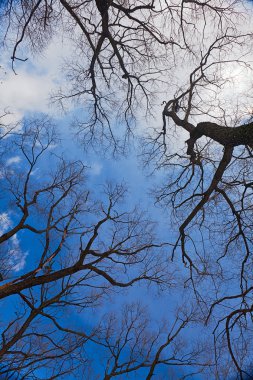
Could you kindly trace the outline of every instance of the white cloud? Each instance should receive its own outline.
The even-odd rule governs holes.
[[[1,118],[1,130],[4,135],[8,130],[9,129],[8,126],[12,126],[11,127],[16,124],[15,131],[17,132],[21,130],[21,124],[19,123],[23,116],[24,115],[20,112],[16,111],[10,112],[10,107],[5,107],[6,114],[5,112],[1,112],[0,118]],[[1,93],[1,84],[0,86],[0,95]]]
[[[13,114],[8,117],[15,122],[20,119],[28,112],[40,112],[50,114],[56,117],[59,116],[58,108],[50,101],[50,95],[58,90],[64,80],[60,67],[64,58],[71,57],[72,53],[72,44],[67,40],[63,43],[60,38],[55,37],[44,51],[39,55],[35,57],[30,56],[28,61],[19,64],[15,67],[16,75],[10,66],[10,52],[4,52],[0,60],[0,64],[1,69],[0,87],[1,109],[7,109]]]
[[[12,223],[10,218],[6,212],[4,212],[0,214],[0,234],[2,235],[4,233],[11,227]]]
[[[19,163],[21,161],[21,157],[19,156],[14,156],[10,158],[6,161],[6,166],[10,166],[10,165]]]
[[[12,270],[12,271],[17,272],[23,269],[26,263],[26,258],[28,254],[28,252],[23,252],[20,247],[20,243],[18,238],[16,234],[10,238],[8,242],[8,249],[5,253],[5,257],[3,259],[4,261],[4,265]],[[12,227],[12,222],[7,212],[4,212],[0,214],[0,235],[1,235],[7,231]]]
[[[52,78],[47,74],[42,75],[32,74],[22,69],[17,76],[11,70],[7,75],[5,79],[0,85],[1,107],[10,109],[11,112],[18,113],[19,117],[26,112],[48,112],[48,99],[50,92],[55,86]]]
[[[8,257],[8,259],[10,268],[15,272],[17,272],[21,270],[25,267],[26,262],[26,258],[28,254],[28,252],[24,252],[20,249],[20,245],[19,238],[18,240],[16,233],[11,239],[11,243],[12,247],[8,252],[9,259]]]

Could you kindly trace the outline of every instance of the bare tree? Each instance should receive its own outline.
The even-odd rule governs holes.
[[[183,310],[176,310],[172,324],[168,321],[164,322],[162,326],[158,327],[161,323],[154,325],[149,316],[148,310],[139,304],[130,304],[123,309],[122,320],[119,321],[116,315],[111,313],[104,317],[100,329],[98,338],[100,343],[105,351],[101,353],[102,366],[104,369],[104,380],[108,380],[117,377],[127,376],[132,373],[138,376],[149,380],[155,376],[159,376],[158,367],[163,367],[162,378],[167,377],[173,378],[173,369],[178,368],[195,368],[196,374],[210,369],[212,362],[207,360],[208,355],[204,355],[207,351],[199,340],[196,345],[188,345],[181,335],[184,328],[189,324],[193,325],[196,320],[196,314],[197,310],[193,308],[188,310],[186,304]],[[179,378],[179,370],[176,377]]]
[[[200,58],[199,62],[190,74],[188,82],[177,91],[174,98],[165,103],[163,114],[163,129],[151,142],[152,147],[147,156],[155,159],[158,167],[167,167],[169,178],[156,194],[157,200],[168,205],[172,205],[179,224],[179,237],[176,242],[172,257],[180,250],[183,263],[190,268],[189,280],[197,297],[207,312],[207,323],[219,305],[220,307],[213,320],[216,346],[222,343],[225,334],[229,352],[241,379],[248,378],[247,370],[251,365],[248,341],[251,335],[252,298],[251,300],[252,284],[251,267],[252,263],[251,204],[252,187],[251,174],[252,146],[252,124],[251,115],[242,107],[236,108],[233,98],[229,98],[231,105],[223,108],[225,86],[230,78],[226,78],[224,66],[228,71],[229,66],[239,67],[246,72],[251,69],[246,56],[239,58],[242,49],[251,43],[252,33],[237,34],[227,32],[212,42]],[[188,135],[185,146],[171,153],[172,147],[170,142],[174,127],[185,132],[181,138]],[[226,59],[235,45],[236,47],[231,59]],[[247,107],[249,101],[245,95],[243,99]]]
[[[238,20],[238,10],[235,3],[224,4],[223,1],[203,3],[197,1],[177,2],[164,0],[144,2],[139,0],[124,1],[118,0],[114,1],[88,0],[83,2],[64,0],[55,1],[41,0],[31,2],[10,0],[3,3],[1,7],[2,20],[6,26],[3,38],[7,45],[11,40],[13,70],[16,70],[16,63],[27,60],[30,55],[30,49],[34,52],[41,51],[58,32],[66,38],[65,42],[73,49],[72,59],[67,61],[65,66],[68,82],[68,88],[59,90],[55,97],[63,106],[68,100],[76,101],[85,108],[85,120],[81,119],[76,123],[85,143],[96,142],[98,137],[107,141],[116,148],[120,146],[127,147],[123,137],[124,129],[114,128],[115,116],[126,122],[128,135],[132,133],[134,121],[141,108],[141,117],[146,115],[150,117],[156,106],[166,93],[170,93],[176,72],[183,62],[190,62],[197,57],[202,48],[207,31],[213,35],[224,34],[228,27],[235,28]]]
[[[31,50],[35,52],[46,46],[59,29],[76,49],[72,61],[67,63],[67,75],[71,85],[70,91],[61,88],[54,98],[64,106],[69,99],[84,105],[87,118],[76,123],[86,143],[97,142],[97,136],[105,138],[114,148],[127,141],[120,127],[118,135],[114,128],[115,116],[122,115],[127,125],[128,134],[132,132],[133,121],[139,111],[146,116],[155,112],[157,105],[163,101],[163,111],[158,134],[153,133],[147,143],[146,162],[156,162],[157,167],[165,169],[167,177],[165,183],[156,194],[157,201],[172,207],[173,221],[177,221],[180,236],[174,243],[172,258],[176,260],[178,251],[189,270],[189,278],[184,285],[192,290],[201,310],[203,320],[213,328],[215,345],[216,379],[222,364],[232,361],[241,379],[248,378],[247,369],[251,365],[249,340],[251,336],[252,308],[252,149],[253,144],[251,95],[247,96],[252,89],[252,31],[251,27],[252,9],[242,2],[156,1],[67,1],[18,1],[6,0],[0,7],[6,27],[3,38],[7,45],[11,42],[13,70],[18,62],[26,60]],[[11,228],[2,234],[3,245],[20,232],[33,234],[42,238],[42,252],[31,271],[16,279],[10,279],[0,287],[0,297],[18,295],[28,308],[36,307],[25,292],[37,287],[43,288],[54,282],[65,284],[65,278],[79,286],[94,279],[96,286],[103,293],[113,286],[124,288],[142,280],[151,280],[162,284],[166,280],[165,265],[149,259],[148,252],[157,247],[153,240],[142,240],[144,230],[148,236],[152,227],[134,210],[134,218],[128,213],[114,212],[115,203],[123,193],[122,187],[107,190],[108,203],[106,207],[90,205],[88,192],[80,186],[84,168],[80,163],[68,163],[60,159],[59,166],[40,189],[33,188],[31,179],[38,159],[53,139],[48,134],[43,144],[25,130],[16,143],[27,161],[28,171],[17,173],[14,182],[6,172],[6,189],[12,196],[19,213]],[[95,212],[97,220],[87,225],[82,223],[84,215]],[[240,84],[237,78],[249,78],[246,85],[239,91]],[[73,236],[79,236],[79,244],[73,251],[72,242]],[[9,276],[8,261],[1,276]],[[128,269],[138,263],[138,275]],[[113,234],[104,234],[105,225],[109,225]],[[31,150],[27,150],[27,137],[33,141]],[[159,360],[159,348],[153,361],[154,366]],[[40,306],[50,300],[41,297]],[[111,376],[112,370],[109,366],[105,376]],[[224,340],[229,355],[224,354]],[[100,230],[104,239],[100,239]]]
[[[7,308],[10,302],[15,303],[15,307],[9,306],[8,316],[3,317],[1,323],[0,374],[7,377],[17,373],[23,378],[39,378],[43,372],[45,378],[66,378],[70,375],[85,373],[88,377],[94,363],[88,352],[91,344],[95,345],[111,352],[114,337],[119,336],[119,342],[127,351],[132,347],[121,340],[133,331],[136,341],[133,345],[133,352],[127,360],[127,370],[118,368],[106,370],[105,376],[116,376],[148,366],[153,368],[160,363],[160,352],[151,363],[149,351],[156,341],[155,335],[146,341],[145,334],[149,334],[149,327],[143,319],[141,308],[130,307],[123,314],[124,320],[119,328],[115,325],[114,334],[108,332],[112,329],[112,319],[105,325],[95,320],[89,325],[80,322],[78,315],[92,315],[97,307],[102,306],[117,289],[125,289],[139,282],[158,284],[165,289],[172,282],[174,269],[168,268],[167,255],[168,245],[157,242],[154,233],[154,225],[145,213],[137,210],[124,211],[122,201],[126,191],[122,185],[109,185],[105,187],[102,201],[93,200],[92,196],[85,183],[85,166],[80,162],[68,162],[56,153],[55,145],[59,142],[56,132],[49,119],[45,118],[24,121],[22,130],[13,130],[8,137],[2,140],[2,148],[7,154],[2,158],[4,165],[4,174],[1,178],[5,208],[2,212],[1,251],[1,272],[0,297]],[[192,320],[192,314],[176,318],[177,327],[173,326],[164,347],[168,346],[176,337],[184,326]],[[136,328],[143,325],[143,331],[138,339]],[[195,365],[200,364],[188,358],[185,363]],[[140,361],[140,355],[145,355],[140,366],[133,363]],[[48,170],[48,159],[52,163]]]

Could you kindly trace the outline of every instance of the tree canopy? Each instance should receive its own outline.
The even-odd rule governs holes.
[[[147,379],[172,375],[163,368],[185,368],[186,372],[175,371],[175,379],[198,376],[194,372],[217,379],[229,378],[237,372],[239,380],[251,378],[252,352],[250,345],[252,326],[252,194],[253,123],[252,118],[252,24],[253,10],[251,2],[241,1],[152,0],[85,0],[4,0],[0,7],[2,51],[11,52],[9,62],[13,75],[18,76],[20,68],[30,64],[51,45],[67,47],[58,88],[50,97],[67,115],[71,107],[75,108],[73,125],[82,146],[98,153],[110,152],[118,157],[128,152],[134,141],[143,165],[154,176],[159,172],[159,184],[155,183],[149,201],[161,205],[166,213],[166,233],[155,235],[155,227],[150,217],[137,208],[129,209],[121,204],[126,192],[124,186],[113,183],[105,185],[102,194],[92,194],[86,167],[82,160],[70,160],[61,152],[54,153],[50,147],[61,144],[61,129],[56,130],[48,116],[28,115],[18,123],[6,123],[7,110],[3,111],[1,128],[2,190],[1,270],[0,299],[17,301],[18,307],[2,325],[0,374],[18,373],[25,378],[62,378],[85,373],[85,377],[107,379],[135,374]],[[147,316],[150,312],[138,303],[131,302],[121,308],[120,315],[112,310],[88,324],[79,321],[77,315],[96,308],[102,313],[109,298],[121,305],[118,291],[126,291],[131,301],[131,288],[140,286],[144,295],[147,286],[178,301],[171,314],[171,321],[155,321],[155,329]],[[23,167],[10,168],[5,158],[17,153],[22,156]],[[28,264],[22,266],[20,248],[27,238],[30,242]],[[190,331],[191,326],[205,336],[214,336],[213,343],[203,345],[196,332],[193,344]],[[96,370],[92,359],[95,350],[102,358],[99,364]],[[71,324],[70,313],[76,316],[75,329]]]

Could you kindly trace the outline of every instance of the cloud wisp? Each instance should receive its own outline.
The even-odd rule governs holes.
[[[23,252],[21,248],[19,239],[16,234],[11,238],[9,239],[8,244],[4,244],[0,252],[0,261],[2,269],[4,269],[4,272],[8,272],[12,271],[16,273],[23,269],[26,264],[26,259],[28,255],[28,252]],[[6,232],[11,228],[12,224],[11,218],[7,212],[2,212],[0,215],[0,235],[2,235]]]

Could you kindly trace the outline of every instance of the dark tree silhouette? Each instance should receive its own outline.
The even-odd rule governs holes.
[[[166,206],[172,215],[172,227],[179,236],[173,243],[172,258],[176,261],[178,252],[189,271],[189,278],[184,283],[186,291],[191,291],[201,310],[202,320],[214,330],[214,377],[228,378],[231,359],[240,379],[247,379],[246,369],[250,368],[252,353],[250,346],[253,313],[252,242],[252,197],[253,193],[252,150],[253,142],[252,125],[252,5],[243,1],[188,1],[92,0],[79,1],[73,0],[6,0],[1,3],[2,40],[12,51],[12,70],[18,74],[18,65],[22,64],[35,53],[44,49],[59,33],[74,51],[65,66],[69,86],[60,88],[52,98],[67,110],[68,101],[73,101],[84,108],[83,117],[74,123],[85,144],[103,146],[102,142],[114,149],[126,148],[136,120],[149,127],[153,126],[155,116],[156,129],[151,129],[142,143],[144,162],[154,169],[163,169],[166,179],[156,192],[156,200]],[[16,296],[21,298],[33,315],[42,315],[46,302],[51,302],[43,290],[39,306],[34,307],[35,297],[22,294],[38,287],[50,286],[52,282],[63,283],[62,288],[71,292],[73,280],[77,286],[90,277],[105,281],[108,287],[124,288],[140,280],[163,282],[166,277],[159,265],[146,261],[146,251],[157,248],[152,239],[144,243],[142,239],[143,232],[151,229],[146,225],[135,235],[142,238],[130,248],[121,248],[130,238],[133,226],[142,226],[141,219],[111,212],[122,191],[119,187],[107,192],[108,204],[100,207],[100,218],[90,226],[80,225],[76,214],[82,213],[87,204],[79,201],[89,196],[72,190],[73,185],[79,187],[84,169],[80,163],[62,164],[48,183],[37,189],[28,190],[37,156],[27,152],[24,143],[29,135],[25,132],[18,145],[30,165],[25,175],[18,175],[13,184],[6,172],[6,179],[20,217],[13,227],[2,234],[3,245],[22,230],[44,237],[43,253],[33,269],[18,280],[11,280],[0,287],[0,297]],[[81,236],[78,248],[71,262],[62,261],[55,263],[55,258],[66,245],[66,231]],[[47,222],[37,226],[29,222],[36,205],[45,202],[45,194],[50,197],[44,217]],[[100,227],[112,223],[115,235],[94,248]],[[116,352],[107,341],[104,346],[111,352],[110,364],[114,361],[114,367],[108,366],[104,376],[110,376],[120,370]],[[137,277],[125,268],[132,267],[132,261],[142,265]],[[129,225],[127,234],[116,239],[120,231],[119,225]],[[2,277],[9,273],[10,263],[6,261]],[[158,360],[161,345],[152,359],[155,366]],[[59,204],[71,195],[71,203],[67,202],[59,210]],[[53,247],[49,244],[52,231],[55,235]],[[126,130],[121,129],[122,118],[126,125]],[[71,278],[70,284],[66,285],[65,278]],[[8,341],[16,344],[15,337]],[[120,267],[120,271],[116,273],[115,266]],[[148,369],[152,375],[152,364]],[[30,323],[29,315],[26,324]]]
[[[183,328],[189,324],[195,324],[196,311],[190,304],[175,312],[174,321],[152,329],[151,319],[140,305],[130,305],[108,317],[94,318],[94,310],[102,314],[103,304],[122,290],[132,287],[139,283],[148,284],[150,290],[156,286],[168,290],[175,279],[174,268],[168,268],[167,259],[168,244],[159,242],[155,235],[155,225],[144,212],[135,208],[130,211],[124,211],[122,203],[126,190],[122,185],[106,185],[101,200],[96,200],[88,188],[85,167],[80,161],[69,162],[56,153],[51,153],[50,147],[60,143],[58,137],[49,119],[45,118],[25,120],[20,128],[5,127],[0,149],[5,153],[2,157],[2,175],[1,234],[0,238],[1,266],[0,296],[2,304],[10,311],[1,320],[0,359],[0,375],[7,379],[19,374],[19,378],[40,378],[42,370],[46,379],[77,377],[92,379],[97,375],[99,358],[98,353],[106,358],[109,352],[108,363],[101,363],[99,377],[106,379],[143,370],[153,374],[155,368],[168,365],[195,366],[197,372],[205,370],[210,365],[203,356],[203,351],[190,345],[176,348],[180,343]],[[9,166],[7,155],[19,154],[20,165]],[[95,319],[90,325],[80,321],[80,316],[87,318]],[[114,321],[124,318],[120,326]]]
[[[156,112],[157,97],[163,97],[165,93],[170,93],[175,68],[182,64],[182,60],[191,62],[199,53],[194,38],[205,32],[205,28],[201,24],[203,15],[215,34],[223,34],[228,26],[234,27],[238,14],[234,4],[224,5],[221,0],[212,4],[193,1],[171,3],[165,0],[143,2],[139,0],[123,1],[119,0],[111,1],[89,0],[82,2],[71,0],[41,0],[28,2],[23,0],[14,1],[7,0],[1,4],[2,20],[6,28],[3,32],[3,38],[7,45],[11,39],[13,70],[18,70],[17,64],[29,58],[30,51],[39,52],[59,33],[65,37],[65,43],[69,43],[74,55],[65,66],[68,82],[71,86],[66,89],[62,88],[54,97],[64,108],[68,101],[78,101],[84,107],[86,119],[78,121],[79,130],[84,142],[97,142],[97,138],[103,138],[116,148],[124,141],[122,129],[119,136],[115,127],[115,118],[119,117],[121,123],[125,122],[127,126],[127,135],[132,134],[135,119],[141,108],[141,117],[145,116],[149,117]],[[126,139],[124,147],[128,144]]]

